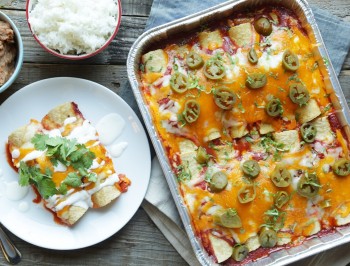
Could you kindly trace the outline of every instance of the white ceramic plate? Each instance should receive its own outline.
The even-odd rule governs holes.
[[[33,83],[20,90],[7,99],[0,107],[1,126],[0,135],[0,222],[13,233],[24,240],[35,245],[46,248],[60,250],[68,250],[86,247],[100,242],[118,232],[132,217],[139,207],[145,195],[150,177],[150,169],[151,163],[149,145],[145,132],[138,118],[130,107],[117,95],[103,86],[90,81],[73,78],[52,78]],[[68,101],[73,101],[77,103],[85,118],[91,121],[94,126],[104,116],[110,113],[117,113],[124,118],[126,125],[122,133],[116,141],[121,142],[127,142],[128,146],[120,157],[113,159],[117,173],[125,173],[132,181],[128,191],[111,204],[102,209],[90,209],[75,226],[71,227],[60,225],[54,222],[53,215],[40,204],[33,203],[36,194],[30,189],[26,197],[18,201],[9,200],[5,192],[6,184],[18,180],[17,174],[10,166],[7,160],[5,143],[9,134],[19,127],[28,123],[31,118],[40,120],[51,108]],[[25,212],[22,207],[28,204],[29,208]]]

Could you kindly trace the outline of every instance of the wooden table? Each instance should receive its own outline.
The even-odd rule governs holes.
[[[75,62],[62,60],[47,53],[37,44],[29,31],[25,17],[25,0],[14,0],[9,4],[1,4],[8,1],[0,0],[0,9],[14,20],[22,35],[25,50],[23,67],[19,76],[14,84],[7,90],[0,94],[0,104],[16,91],[33,82],[43,79],[62,76],[78,77],[94,81],[107,87],[118,94],[122,85],[127,81],[127,77],[125,64],[129,49],[136,38],[143,32],[151,7],[153,0],[122,0],[123,15],[120,29],[113,43],[102,53],[90,59]],[[144,210],[140,208],[128,224],[120,231],[108,239],[94,246],[75,251],[55,251],[40,248],[27,243],[9,233],[24,256],[21,265],[139,265],[185,265],[186,263],[147,216]],[[350,0],[333,0],[331,6],[328,0],[309,0],[310,4],[316,5],[350,22]],[[350,100],[350,58],[349,54],[340,75],[340,82],[349,104]],[[343,257],[350,248],[350,244],[330,251],[326,254],[338,254]],[[314,265],[317,260],[322,261],[322,256],[313,257],[303,261],[303,265],[307,264]],[[5,261],[0,259],[0,265],[6,265]]]

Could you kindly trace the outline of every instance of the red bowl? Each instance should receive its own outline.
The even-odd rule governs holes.
[[[108,46],[112,41],[115,37],[118,31],[120,26],[122,13],[121,4],[120,0],[117,0],[118,7],[118,11],[117,24],[113,33],[106,41],[104,45],[93,52],[91,53],[78,55],[64,54],[60,53],[57,51],[50,48],[43,44],[37,36],[32,29],[32,28],[29,21],[29,12],[32,8],[33,4],[37,0],[27,0],[26,5],[26,17],[29,28],[33,36],[42,48],[48,52],[56,56],[64,59],[75,60],[85,59],[93,56],[101,52],[108,47]]]

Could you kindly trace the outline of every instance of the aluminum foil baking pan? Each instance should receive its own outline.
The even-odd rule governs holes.
[[[149,108],[143,98],[141,91],[141,84],[138,72],[142,54],[149,51],[151,47],[160,43],[167,44],[171,38],[177,36],[179,33],[184,34],[199,30],[201,25],[209,23],[214,20],[222,20],[237,11],[249,8],[258,8],[263,5],[281,5],[294,11],[300,20],[302,25],[306,30],[313,45],[315,57],[320,67],[326,86],[326,90],[330,95],[331,100],[335,108],[339,120],[348,136],[350,136],[350,132],[348,124],[350,123],[350,112],[333,67],[330,62],[328,54],[310,7],[305,0],[291,0],[287,1],[273,0],[241,0],[239,1],[229,1],[200,12],[151,29],[142,34],[135,42],[131,48],[127,61],[127,67],[128,77],[134,94],[152,142],[164,173],[173,197],[197,258],[202,265],[215,265],[215,262],[209,257],[196,236],[192,227],[190,217],[179,190],[176,176],[173,174],[169,165],[166,153],[159,139],[155,128],[153,124]],[[267,257],[261,258],[254,262],[253,265],[285,265],[334,247],[350,241],[350,226],[336,227],[333,233],[327,234],[321,234],[311,237],[300,245],[273,252]],[[325,61],[330,63],[325,64]]]

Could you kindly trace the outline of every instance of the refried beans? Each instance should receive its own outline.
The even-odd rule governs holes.
[[[0,20],[0,86],[1,86],[9,79],[13,72],[15,68],[16,48],[14,37],[14,33],[10,25],[6,22]]]

